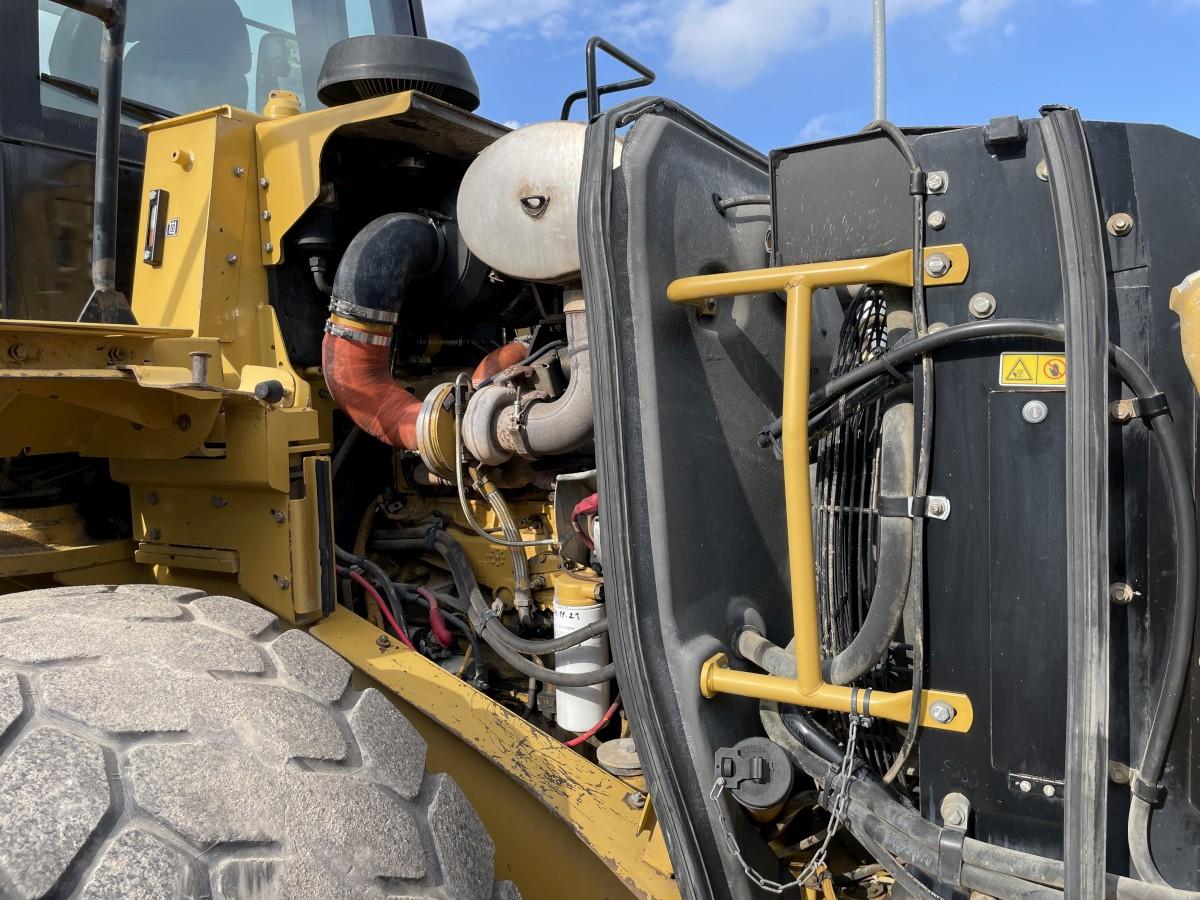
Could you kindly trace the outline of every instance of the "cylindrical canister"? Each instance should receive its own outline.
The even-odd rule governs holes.
[[[586,732],[599,721],[610,705],[610,683],[606,682],[584,687],[555,687],[556,719],[560,728],[577,733]],[[556,588],[553,605],[555,638],[562,637],[604,617],[606,606],[587,596],[573,584],[560,583]],[[610,662],[609,640],[605,634],[555,654],[555,671],[562,673],[579,673],[599,670]]]

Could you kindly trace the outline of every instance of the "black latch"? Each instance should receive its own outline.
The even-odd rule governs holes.
[[[1024,124],[1018,116],[993,117],[984,129],[984,138],[985,146],[990,150],[1004,150],[1013,149],[1025,143],[1027,139],[1027,132]]]
[[[739,804],[752,812],[761,812],[774,809],[785,801],[791,793],[794,777],[792,766],[787,754],[775,743],[764,737],[754,737],[743,740],[731,748],[719,748],[715,754],[715,773],[723,788],[728,791]]]

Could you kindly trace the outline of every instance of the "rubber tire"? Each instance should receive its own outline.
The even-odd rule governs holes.
[[[349,664],[303,630],[282,630],[274,615],[241,600],[176,587],[128,585],[62,588],[0,596],[0,897],[78,896],[90,900],[149,900],[153,898],[337,898],[430,897],[469,900],[511,900],[520,896],[512,883],[493,881],[494,844],[465,797],[449,776],[425,773],[425,741],[379,691],[351,689]]]

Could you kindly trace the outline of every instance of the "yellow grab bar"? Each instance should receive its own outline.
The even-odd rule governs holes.
[[[908,249],[884,256],[680,278],[669,285],[667,295],[672,302],[707,309],[715,298],[778,291],[787,292],[782,429],[785,501],[796,660],[796,678],[732,670],[724,653],[717,653],[703,664],[700,677],[702,694],[708,698],[724,693],[815,708],[880,717],[907,723],[912,703],[912,691],[887,692],[830,684],[822,680],[809,473],[808,411],[812,296],[815,289],[866,283],[911,286],[913,282],[913,253]],[[924,726],[957,732],[970,730],[974,710],[966,694],[928,690],[922,692],[920,722]],[[964,283],[970,263],[965,246],[957,244],[924,249],[926,287]]]

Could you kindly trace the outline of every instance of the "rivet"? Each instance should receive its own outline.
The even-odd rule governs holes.
[[[1045,421],[1048,416],[1048,407],[1042,400],[1030,400],[1022,408],[1022,417],[1027,423],[1034,424],[1039,424]]]

